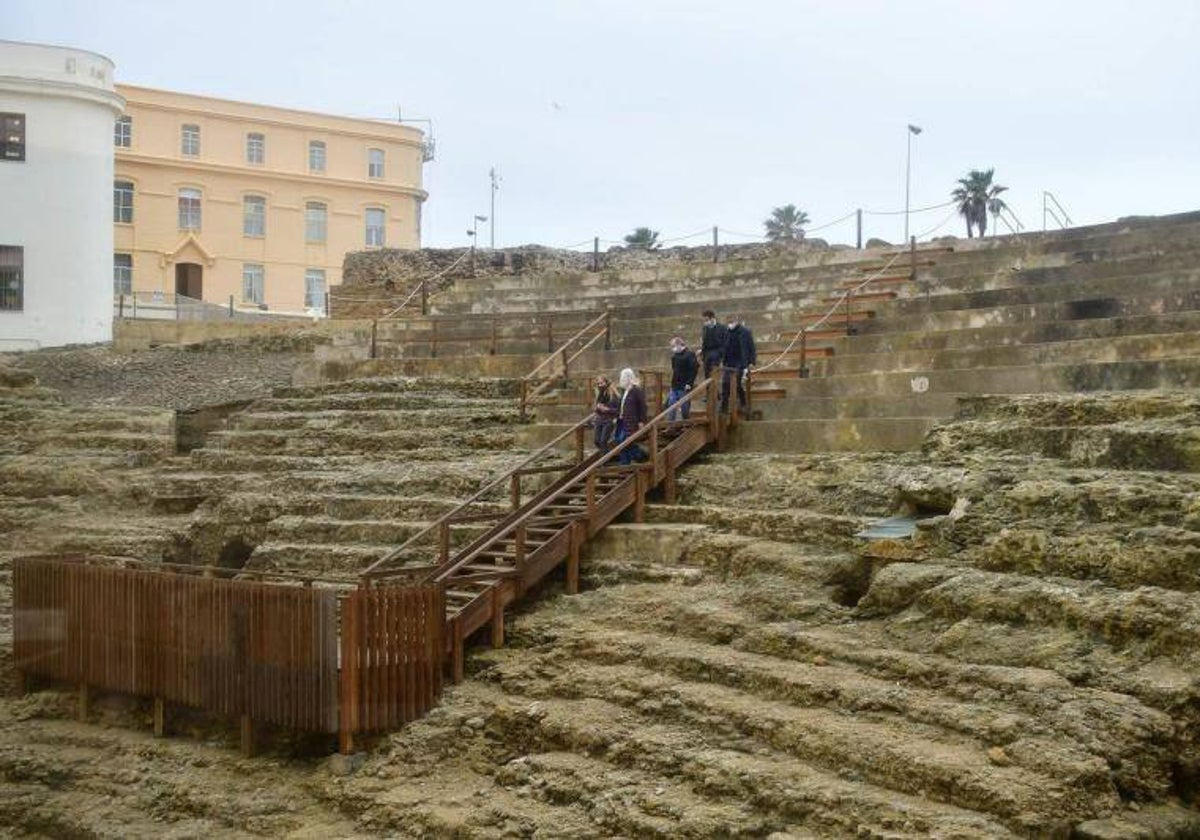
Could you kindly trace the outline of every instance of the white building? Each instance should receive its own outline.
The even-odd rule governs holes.
[[[0,351],[112,340],[113,231],[111,202],[114,164],[113,125],[125,105],[113,86],[114,63],[101,55],[69,48],[0,41]]]

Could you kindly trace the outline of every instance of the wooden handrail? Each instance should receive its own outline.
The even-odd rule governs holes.
[[[383,566],[400,556],[417,542],[432,532],[503,483],[510,480],[512,475],[519,470],[527,468],[559,445],[567,437],[576,433],[576,430],[586,427],[593,419],[590,414],[556,437],[516,467],[490,482],[456,507],[412,536],[401,545],[370,565],[359,574],[360,579],[367,580]]]
[[[608,310],[599,315],[574,334],[557,349],[550,352],[548,356],[532,371],[524,377],[527,380],[532,380],[544,368],[558,358],[563,350],[578,339],[588,331],[592,329],[602,321],[607,321],[609,317]]]
[[[710,401],[718,399],[717,389],[718,377],[714,376],[704,380],[685,394],[681,399],[658,414],[620,444],[604,453],[600,453],[552,486],[553,492],[543,491],[543,498],[494,528],[491,532],[482,536],[451,563],[425,580],[439,583],[474,559],[489,546],[515,529],[525,526],[529,519],[554,502],[562,488],[586,480],[615,458],[641,440],[656,434],[660,428],[668,423],[667,416],[683,404],[691,402],[695,396],[703,390]],[[710,409],[707,416],[715,418],[716,423],[721,423],[721,414]],[[721,371],[732,370],[721,367]]]

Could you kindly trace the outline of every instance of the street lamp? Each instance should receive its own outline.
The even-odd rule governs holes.
[[[911,141],[912,137],[921,133],[923,129],[920,127],[909,123],[907,127],[906,176],[905,219],[904,232],[904,242],[908,244],[909,238],[909,221],[911,170]]]

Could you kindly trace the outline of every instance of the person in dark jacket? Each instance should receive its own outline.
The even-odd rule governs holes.
[[[633,370],[625,367],[620,373],[619,384],[622,392],[618,410],[618,418],[616,434],[614,441],[618,445],[636,433],[648,421],[647,408],[644,392]],[[622,451],[619,457],[621,465],[628,465],[635,461],[644,461],[647,457],[637,444],[633,444]]]
[[[620,400],[619,396],[607,377],[599,376],[596,382],[596,391],[593,408],[594,414],[593,424],[595,445],[598,450],[606,450],[610,447],[615,431]]]
[[[677,415],[686,420],[690,416],[691,400],[686,401],[677,410],[673,407],[688,394],[694,386],[698,370],[698,364],[696,356],[686,345],[681,336],[674,336],[671,341],[671,350],[672,380],[666,403],[670,409],[667,416],[667,422],[675,422]]]
[[[719,367],[722,363],[728,336],[728,329],[716,319],[714,311],[710,309],[702,312],[703,322],[700,356],[703,363],[704,378],[709,378],[712,374],[713,370]]]
[[[756,347],[751,330],[735,315],[730,315],[728,321],[728,336],[723,357],[724,372],[721,399],[721,412],[726,413],[729,409],[729,393],[731,389],[731,380],[736,380],[739,411],[745,414],[747,403],[745,384],[751,368],[757,363]]]

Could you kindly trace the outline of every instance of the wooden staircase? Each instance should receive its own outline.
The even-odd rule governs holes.
[[[674,502],[676,472],[688,459],[711,444],[722,445],[729,429],[739,421],[736,411],[726,416],[718,412],[719,380],[716,376],[699,383],[688,398],[695,403],[691,419],[667,421],[667,410],[654,417],[633,436],[608,451],[584,456],[583,438],[591,417],[581,420],[517,468],[488,484],[481,491],[363,572],[360,585],[367,588],[400,584],[436,584],[444,588],[446,603],[446,645],[455,682],[463,678],[466,639],[488,625],[493,647],[504,643],[504,609],[565,562],[568,593],[577,593],[580,551],[585,542],[630,508],[636,521],[642,521],[646,494],[660,485],[668,502]],[[509,512],[499,514],[471,514],[468,507],[507,480],[511,485]],[[465,546],[450,550],[450,530],[453,525],[497,519],[492,527]],[[437,534],[438,562],[422,566],[403,562],[422,538]],[[558,478],[527,500],[522,499],[521,482],[529,476],[558,474]],[[562,446],[575,437],[575,458],[570,462],[536,466],[546,457],[561,458]],[[640,463],[620,465],[618,456],[637,446],[647,457]]]

